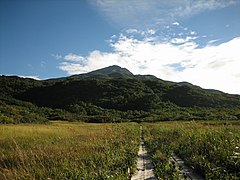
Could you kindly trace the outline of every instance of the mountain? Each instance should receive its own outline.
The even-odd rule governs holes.
[[[54,79],[49,79],[45,81],[52,82],[58,82],[68,80],[74,80],[87,79],[91,79],[106,80],[123,78],[127,79],[131,79],[148,80],[157,80],[158,78],[152,75],[133,75],[129,70],[125,68],[121,68],[120,66],[114,65],[112,66],[111,66],[100,69],[87,73],[80,74],[67,77],[58,78]]]
[[[133,77],[133,75],[130,71],[125,68],[122,68],[118,66],[114,65],[112,66],[111,66],[97,70],[87,73],[83,74],[70,76],[70,79],[82,79],[86,78],[103,79],[122,78],[129,78]]]
[[[87,73],[75,75],[70,76],[65,78],[66,77],[60,78],[46,80],[49,82],[56,82],[63,81],[67,79],[68,80],[72,80],[89,79],[95,79],[104,80],[108,79],[123,78],[134,78],[134,76],[130,71],[125,68],[121,68],[120,66],[114,65],[112,66],[111,66],[100,69]]]
[[[113,119],[121,119],[121,121],[128,119],[155,120],[199,119],[233,119],[240,118],[240,95],[233,95],[214,90],[207,90],[186,82],[178,83],[162,80],[150,75],[134,75],[127,69],[116,66],[111,66],[101,69],[83,74],[60,78],[41,81],[16,77],[0,76],[0,99],[2,96],[2,101],[11,98],[26,102],[32,103],[38,107],[44,107],[56,109],[62,109],[68,113],[72,113],[79,119],[83,119],[87,117],[96,117],[95,121],[105,118],[104,122],[109,121],[113,121]],[[47,115],[52,117],[54,115]],[[7,102],[11,102],[9,99]]]

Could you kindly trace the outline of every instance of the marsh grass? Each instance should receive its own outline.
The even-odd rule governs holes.
[[[135,163],[138,149],[139,137],[139,130],[138,125],[133,123],[123,124],[96,124],[76,123],[56,122],[49,125],[0,125],[0,179],[127,179],[129,175],[129,168],[132,172],[136,167]]]
[[[206,179],[240,179],[240,121],[218,122],[205,122],[198,122],[192,121],[190,122],[165,122],[154,124],[145,124],[144,136],[149,151],[155,166],[155,172],[158,177],[163,179],[167,178],[180,179],[177,171],[174,165],[169,162],[172,153],[176,153],[190,166],[198,173],[202,175]]]

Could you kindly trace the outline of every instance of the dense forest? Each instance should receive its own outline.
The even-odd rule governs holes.
[[[219,91],[203,89],[186,82],[176,83],[162,80],[150,75],[134,75],[126,69],[115,66],[105,68],[88,73],[63,78],[44,80],[37,80],[22,78],[15,76],[0,76],[0,123],[22,123],[26,122],[31,123],[47,122],[49,120],[63,120],[74,121],[97,122],[149,121],[151,122],[173,120],[228,120],[240,119],[240,96],[227,94]]]

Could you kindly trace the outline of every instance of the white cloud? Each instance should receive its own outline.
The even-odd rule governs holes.
[[[152,29],[148,29],[147,32],[148,34],[153,35],[156,33],[156,30]]]
[[[68,62],[63,62],[57,67],[60,69],[67,72],[68,74],[73,75],[71,74],[76,74],[85,73],[91,70],[92,69],[89,69],[86,65],[85,67],[80,64]]]
[[[190,41],[193,40],[197,39],[198,37],[187,36],[186,38],[175,38],[171,39],[171,41],[170,42],[174,44],[182,44]]]
[[[101,68],[115,64],[118,65],[122,64],[122,61],[120,64],[121,58],[121,57],[119,54],[115,53],[108,53],[95,50],[96,51],[92,51],[89,55],[85,57],[79,56],[79,59],[83,59],[85,63],[83,63],[80,61],[71,62],[67,61],[60,63],[61,64],[57,67],[60,69],[67,72],[67,73],[71,75],[74,74],[86,73],[87,72]],[[78,54],[73,56],[77,59]],[[69,55],[72,56],[71,52]]]
[[[147,38],[147,37],[151,36],[152,37],[156,32],[156,30],[154,29],[141,30],[137,29],[130,29],[132,28],[128,29],[125,31],[127,34],[135,35],[139,35],[139,36]]]
[[[75,62],[80,62],[84,61],[84,57],[82,56],[71,53],[69,54],[65,56],[64,55],[64,60]]]
[[[127,29],[126,32],[129,33],[140,33],[142,32],[136,29]]]
[[[51,54],[51,56],[58,60],[59,59],[63,58],[62,57],[61,55],[57,54]]]
[[[240,64],[240,48],[238,45],[240,42],[240,36],[228,42],[219,45],[213,46],[209,46],[199,49],[194,50],[191,54],[191,60],[187,64],[193,67],[191,68],[187,68],[179,75],[185,80],[201,86],[205,88],[209,88],[218,89],[227,92],[232,93],[236,93],[240,94],[240,78],[238,75]]]
[[[190,31],[190,32],[191,35],[195,35],[198,34],[194,31]]]
[[[180,26],[178,25],[181,25],[177,22],[173,22],[172,25]]]
[[[110,22],[123,27],[138,27],[138,28],[142,27],[156,24],[160,25],[164,25],[168,23],[173,23],[180,19],[185,18],[199,13],[208,10],[212,10],[226,7],[235,3],[239,1],[235,0],[197,0],[199,1],[193,0],[170,0],[166,1],[160,0],[130,0],[132,1],[126,0],[89,0],[89,3],[94,7]]]
[[[69,74],[75,74],[84,73],[111,65],[118,65],[127,68],[135,74],[151,74],[165,80],[176,81],[187,81],[205,88],[218,89],[230,93],[236,93],[240,94],[240,78],[239,74],[240,60],[240,37],[235,38],[227,42],[218,45],[208,44],[204,47],[201,47],[193,40],[200,37],[192,36],[187,36],[184,38],[180,39],[173,38],[165,41],[161,41],[157,38],[153,41],[148,41],[144,36],[142,39],[126,34],[122,34],[114,39],[109,46],[113,47],[111,52],[103,52],[96,50],[91,52],[86,56],[82,56],[70,53],[63,58],[66,60],[59,65],[59,69],[65,71]]]
[[[37,80],[42,80],[38,77],[40,76],[25,76],[19,75],[19,77],[25,78],[29,78]]]
[[[208,45],[214,44],[214,43],[219,41],[221,39],[216,39],[208,41]]]

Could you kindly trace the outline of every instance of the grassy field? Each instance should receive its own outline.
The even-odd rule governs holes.
[[[139,125],[135,123],[105,124],[97,124],[58,122],[57,121],[44,125],[32,125],[28,124],[12,125],[0,125],[0,179],[95,179],[128,179],[130,173],[136,170],[136,162],[139,145]],[[173,152],[180,157],[199,174],[206,179],[240,179],[240,121],[190,121],[186,122],[182,121],[174,121],[172,122],[146,123],[142,123],[144,140],[146,144],[149,154],[153,161],[155,175],[160,179],[180,179],[179,170],[169,161]]]
[[[134,171],[136,167],[135,163],[139,146],[139,125],[134,123],[118,124],[95,124],[77,123],[56,122],[46,125],[0,125],[0,179],[128,179],[128,171]]]
[[[174,153],[181,157],[190,167],[194,168],[195,171],[206,179],[240,179],[240,121],[220,122],[210,122],[212,121],[204,122],[198,122],[192,121],[190,122],[175,122],[147,123],[144,124],[144,136],[150,156],[152,157],[156,176],[160,179],[180,179],[179,172],[169,160],[172,153]]]

